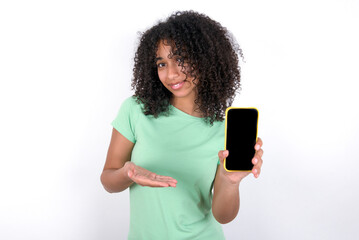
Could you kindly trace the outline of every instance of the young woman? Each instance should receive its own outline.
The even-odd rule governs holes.
[[[238,53],[241,57],[241,50],[225,28],[205,15],[190,11],[178,12],[146,31],[142,36],[135,56],[134,73],[132,84],[135,94],[124,101],[115,119],[112,123],[113,129],[111,141],[101,180],[104,187],[108,192],[120,192],[130,187],[130,227],[128,239],[194,239],[217,240],[225,238],[220,224],[228,223],[236,217],[239,209],[239,184],[250,172],[227,172],[223,166],[223,159],[231,153],[222,150],[224,145],[224,115],[226,108],[230,106],[240,85],[240,69],[238,63]],[[263,151],[262,141],[258,138],[255,155],[252,160],[254,165],[252,172],[256,178],[260,175]]]

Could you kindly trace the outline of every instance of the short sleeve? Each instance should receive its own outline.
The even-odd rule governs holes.
[[[136,103],[134,98],[130,97],[125,100],[122,104],[115,119],[112,121],[111,125],[119,132],[130,141],[134,143],[136,142],[135,125],[138,115]]]

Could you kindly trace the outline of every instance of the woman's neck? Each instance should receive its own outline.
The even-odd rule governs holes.
[[[178,109],[192,116],[199,117],[204,117],[198,108],[198,106],[194,103],[194,99],[184,98],[172,98],[170,101],[171,104]]]

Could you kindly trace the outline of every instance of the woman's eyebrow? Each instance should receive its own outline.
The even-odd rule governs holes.
[[[163,59],[162,57],[156,57],[155,59],[155,63],[156,62]]]

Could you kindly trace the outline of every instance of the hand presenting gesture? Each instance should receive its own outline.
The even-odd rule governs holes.
[[[166,176],[158,175],[134,164],[133,162],[129,161],[124,165],[124,166],[126,170],[128,177],[134,182],[142,186],[155,187],[176,187],[177,180],[176,180],[171,177]]]

